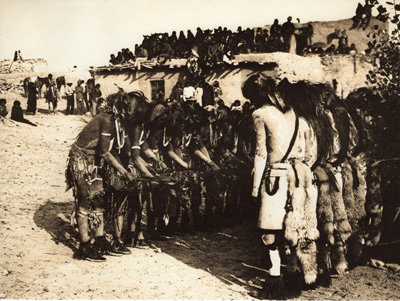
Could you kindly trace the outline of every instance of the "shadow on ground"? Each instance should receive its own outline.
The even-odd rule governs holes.
[[[246,223],[230,228],[225,228],[212,232],[197,232],[196,235],[178,235],[171,237],[167,237],[163,240],[150,240],[151,248],[159,248],[165,253],[194,268],[204,270],[229,285],[235,284],[244,287],[248,290],[254,290],[262,284],[253,282],[256,279],[262,280],[264,273],[261,268],[261,253],[262,247],[260,241],[259,234],[254,223]],[[37,226],[47,231],[51,236],[53,241],[57,244],[61,243],[75,252],[79,245],[79,236],[78,229],[70,225],[69,219],[74,206],[73,202],[61,203],[51,201],[47,201],[45,204],[41,205],[34,214],[34,221]],[[106,225],[106,232],[112,234],[110,220]]]
[[[260,235],[254,223],[247,222],[231,228],[223,228],[214,232],[196,232],[196,235],[184,235],[169,237],[165,240],[157,241],[151,241],[153,248],[158,247],[165,253],[194,268],[204,270],[229,285],[235,284],[244,287],[248,290],[253,291],[261,287],[265,273],[262,268],[261,260],[262,250]]]
[[[149,240],[148,242],[153,249],[158,249],[192,268],[199,269],[209,273],[228,285],[237,285],[245,289],[252,296],[256,296],[262,285],[265,274],[264,266],[261,261],[263,248],[260,237],[260,233],[254,222],[245,221],[243,224],[228,228],[222,228],[213,232],[198,231],[195,235],[184,235],[164,236],[163,239]],[[47,201],[34,213],[34,220],[37,226],[49,232],[56,245],[60,243],[75,251],[79,244],[79,234],[77,228],[72,227],[69,220],[73,207],[73,202],[61,203]],[[382,242],[382,244],[371,249],[365,255],[391,263],[396,257],[399,261],[400,243]],[[106,225],[106,233],[113,233],[110,220]]]
[[[74,206],[73,202],[63,203],[56,202],[48,201],[39,207],[34,214],[33,219],[37,226],[47,231],[51,236],[53,241],[57,244],[61,243],[68,247],[75,252],[79,244],[79,236],[78,229],[72,226],[69,219],[72,212]]]

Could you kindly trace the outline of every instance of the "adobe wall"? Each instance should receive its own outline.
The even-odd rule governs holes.
[[[241,87],[248,77],[259,72],[275,78],[279,81],[286,77],[290,82],[305,80],[314,83],[327,83],[332,85],[332,80],[336,80],[338,84],[337,95],[345,97],[351,92],[361,87],[365,87],[366,75],[371,68],[366,56],[338,55],[321,57],[317,55],[304,57],[293,54],[277,52],[279,53],[237,55],[235,59],[238,65],[216,65],[210,75],[206,77],[206,81],[210,84],[217,80],[223,92],[222,98],[228,106],[235,100],[246,101],[241,92]],[[99,71],[95,71],[95,81],[101,85],[101,89],[104,96],[118,91],[117,85],[126,91],[141,90],[147,97],[151,99],[151,80],[164,80],[165,86],[165,97],[169,97],[174,86],[179,81],[183,83],[189,78],[186,67],[178,68],[151,69],[136,71],[129,69],[120,70],[114,69]]]
[[[187,72],[177,69],[166,74],[164,71],[150,70],[145,70],[137,72],[129,69],[125,69],[121,71],[115,70],[108,72],[104,71],[99,73],[95,76],[95,82],[101,85],[102,96],[106,96],[118,92],[118,86],[128,92],[135,90],[141,90],[150,100],[151,96],[151,81],[156,80],[164,80],[165,84],[165,94],[167,98],[170,95],[173,87],[179,79],[182,83],[187,76]]]
[[[345,97],[351,92],[359,88],[367,86],[366,81],[366,75],[372,68],[368,57],[363,55],[340,55],[326,56],[322,57],[315,55],[305,57],[284,53],[275,53],[271,59],[277,61],[277,79],[281,80],[286,77],[291,82],[295,82],[303,80],[313,83],[327,83],[332,85],[334,79],[338,84],[338,88],[337,92],[338,96]]]
[[[135,71],[127,69],[122,71],[114,70],[107,72],[96,72],[95,81],[101,85],[101,91],[104,96],[118,92],[118,87],[122,88],[126,91],[141,90],[150,100],[151,96],[151,81],[156,80],[164,80],[165,96],[167,99],[171,94],[172,90],[178,81],[184,84],[190,77],[186,68],[163,70],[147,70]],[[228,105],[237,99],[244,101],[241,91],[242,84],[249,76],[255,72],[263,72],[267,75],[276,76],[276,71],[274,70],[275,64],[272,64],[267,68],[260,66],[247,66],[242,68],[232,67],[215,67],[212,73],[206,77],[206,81],[210,84],[217,80],[220,84],[223,94],[222,98]]]
[[[335,38],[335,30],[340,30],[341,33],[345,29],[348,39],[348,47],[353,43],[355,44],[356,48],[359,53],[367,49],[367,44],[371,39],[366,35],[374,30],[371,29],[376,25],[378,29],[389,31],[389,22],[385,23],[378,20],[374,17],[371,17],[370,23],[368,27],[364,30],[361,28],[357,28],[351,29],[353,23],[352,19],[345,19],[334,21],[320,21],[305,23],[294,23],[296,28],[301,28],[306,26],[310,23],[312,24],[313,28],[312,44],[317,43],[323,43],[327,45],[327,47],[333,44],[333,45],[338,46],[338,38]],[[266,28],[269,32],[271,25],[267,25],[261,28]],[[279,20],[281,25],[287,20]],[[299,32],[296,30],[295,34]]]

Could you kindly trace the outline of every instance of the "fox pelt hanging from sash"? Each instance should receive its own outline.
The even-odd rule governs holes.
[[[364,154],[360,153],[357,157],[353,157],[348,160],[351,165],[351,169],[353,178],[353,182],[351,186],[349,184],[349,189],[352,189],[354,197],[354,204],[352,212],[352,219],[350,222],[352,229],[352,234],[348,241],[348,250],[347,257],[351,268],[358,265],[362,254],[362,249],[364,242],[364,232],[366,228],[366,212],[365,207],[367,187],[366,180],[366,167]]]
[[[285,230],[284,234],[288,245],[293,249],[294,247],[301,269],[304,274],[304,279],[306,284],[313,284],[316,280],[318,271],[316,262],[317,252],[315,241],[319,238],[319,233],[317,229],[317,218],[316,214],[317,196],[317,192],[316,188],[312,183],[312,173],[309,167],[300,161],[294,160],[290,168],[288,168],[288,206],[290,209],[287,213],[284,220],[284,226]],[[290,267],[291,270],[295,270],[295,267]],[[292,264],[296,264],[295,260]]]
[[[330,269],[331,263],[330,255],[332,255],[333,265],[338,274],[344,274],[348,267],[345,256],[345,243],[350,236],[352,231],[348,218],[346,210],[345,203],[343,196],[342,181],[342,176],[341,172],[335,171],[331,165],[327,164],[325,167],[317,166],[314,171],[318,182],[318,203],[317,208],[318,224],[318,228],[321,234],[321,239],[320,248],[324,248],[324,250],[320,250],[320,254],[324,254],[320,260],[325,266],[321,269]],[[348,180],[345,180],[346,192],[347,193]]]

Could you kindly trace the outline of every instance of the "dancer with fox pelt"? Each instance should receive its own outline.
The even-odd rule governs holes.
[[[262,239],[268,253],[269,263],[265,284],[260,297],[270,299],[281,299],[298,296],[300,292],[299,272],[304,273],[304,282],[311,286],[317,279],[316,248],[315,242],[318,238],[316,211],[317,193],[316,187],[312,183],[312,173],[310,167],[315,162],[317,150],[315,136],[312,129],[304,119],[299,119],[294,111],[282,98],[279,94],[274,80],[259,74],[250,77],[244,84],[242,88],[243,95],[255,105],[256,109],[253,114],[254,125],[256,133],[257,144],[254,162],[254,175],[252,196],[257,197],[260,189],[261,199],[261,205],[259,214],[258,227],[263,230]],[[286,275],[282,278],[280,249],[282,252],[285,244],[289,262]]]
[[[351,260],[356,262],[361,253],[361,236],[363,229],[362,221],[365,216],[364,204],[365,200],[365,181],[362,169],[363,156],[361,152],[364,138],[359,134],[358,121],[353,111],[349,110],[335,98],[333,89],[325,84],[312,85],[303,81],[292,84],[283,79],[279,85],[285,99],[298,113],[309,121],[316,133],[318,145],[318,158],[312,167],[318,186],[318,203],[317,207],[318,225],[321,236],[318,245],[320,276],[319,285],[330,286],[330,271],[332,267],[331,258],[333,262],[333,268],[339,274],[344,274],[348,268],[346,257],[346,247],[348,239],[352,234]]]

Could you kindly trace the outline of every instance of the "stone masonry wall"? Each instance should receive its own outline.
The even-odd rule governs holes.
[[[48,65],[46,60],[42,59],[28,59],[24,60],[19,60],[15,61],[7,60],[0,61],[0,74],[15,73],[28,73],[43,72],[47,72],[48,70]]]

